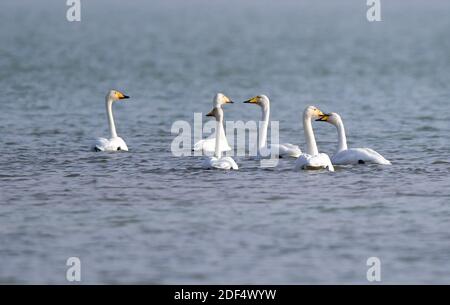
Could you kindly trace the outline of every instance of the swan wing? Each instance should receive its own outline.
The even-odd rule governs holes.
[[[332,157],[333,164],[341,165],[354,164],[374,163],[375,164],[389,165],[392,163],[386,159],[380,154],[372,149],[368,148],[352,148],[339,152]]]
[[[323,153],[320,153],[320,154],[312,156],[313,155],[304,154],[300,155],[296,161],[295,165],[295,169],[298,170],[298,169],[309,170],[326,169],[330,171],[334,171],[334,167],[328,155]]]

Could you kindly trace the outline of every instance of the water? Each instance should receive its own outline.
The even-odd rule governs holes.
[[[366,283],[367,257],[378,256],[382,262],[382,283],[450,283],[450,158],[449,121],[450,43],[448,36],[450,3],[444,1],[382,2],[382,22],[367,23],[365,2],[353,0],[334,4],[330,1],[275,2],[237,1],[146,2],[142,1],[82,1],[82,22],[70,23],[65,20],[65,1],[3,1],[0,12],[0,133],[0,283],[66,283],[66,259],[74,255],[82,260],[82,283],[265,283],[288,284],[311,283]],[[341,167],[335,172],[293,172],[294,160],[281,160],[278,168],[260,169],[257,162],[238,157],[239,172],[203,171],[199,157],[172,157],[170,150],[172,123],[176,120],[193,121],[193,113],[210,111],[213,94],[221,90],[237,102],[265,92],[272,100],[272,119],[280,121],[281,140],[305,146],[300,121],[302,109],[310,103],[343,116],[351,147],[372,147],[394,162],[391,167],[367,166]],[[89,139],[107,134],[103,97],[110,88],[118,88],[133,97],[129,102],[114,105],[117,129],[130,148],[130,153],[94,153],[87,151]],[[260,117],[259,108],[238,103],[226,106],[226,120],[254,120]],[[335,128],[326,124],[314,124],[320,151],[332,153],[336,144]]]

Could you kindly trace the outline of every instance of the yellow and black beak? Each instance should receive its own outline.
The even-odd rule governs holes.
[[[130,97],[118,91],[117,92],[117,96],[119,100],[122,99],[129,99]]]
[[[256,96],[254,97],[253,97],[243,102],[244,103],[250,103],[254,104],[258,103],[259,97],[260,96]]]
[[[314,121],[326,121],[324,122],[328,121],[328,120],[330,116],[330,114],[324,114],[322,113],[319,117],[319,118]]]

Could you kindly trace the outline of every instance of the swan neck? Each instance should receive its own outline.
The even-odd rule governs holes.
[[[305,135],[306,143],[307,148],[306,153],[313,156],[318,155],[318,150],[313,130],[310,116],[305,114],[303,118],[304,131]]]
[[[347,150],[347,142],[345,130],[342,120],[339,120],[335,126],[336,126],[338,134],[338,143],[337,152],[344,151],[342,150]]]
[[[113,102],[111,99],[107,98],[106,100],[106,104],[107,116],[109,125],[110,133],[110,137],[113,138],[117,137],[116,129],[113,116],[112,110],[112,106]]]
[[[216,132],[215,151],[214,156],[219,159],[221,158],[221,152],[220,147],[221,143],[221,139],[223,136],[222,132],[223,130],[223,117],[221,116],[217,119],[216,120]]]
[[[261,106],[262,112],[262,116],[260,124],[258,139],[259,141],[259,147],[258,145],[259,150],[267,146],[267,135],[269,122],[270,112],[270,107],[267,105],[263,105]]]

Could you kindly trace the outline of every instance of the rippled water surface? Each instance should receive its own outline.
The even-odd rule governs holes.
[[[382,22],[368,23],[365,1],[347,0],[338,5],[331,1],[170,1],[82,1],[82,22],[67,23],[65,1],[3,1],[0,5],[0,283],[66,283],[66,259],[74,255],[82,260],[82,283],[366,283],[367,257],[380,257],[383,283],[450,283],[450,105],[450,18],[450,3],[443,1],[382,1]],[[272,100],[272,119],[280,121],[281,141],[305,145],[300,119],[303,108],[311,103],[326,111],[339,112],[344,118],[351,147],[373,147],[394,163],[391,167],[369,166],[339,167],[336,172],[293,172],[294,160],[282,159],[276,168],[260,169],[257,162],[238,156],[239,172],[202,171],[200,157],[173,157],[170,151],[172,123],[177,120],[193,121],[193,112],[209,112],[213,94],[221,90],[237,102],[265,92]],[[108,135],[103,98],[109,88],[117,88],[132,96],[131,101],[113,106],[118,132],[131,148],[129,153],[93,153],[88,150],[89,139]],[[236,103],[225,107],[226,120],[256,120],[261,116],[258,107]],[[314,124],[320,150],[332,154],[336,144],[336,130],[328,124]]]

